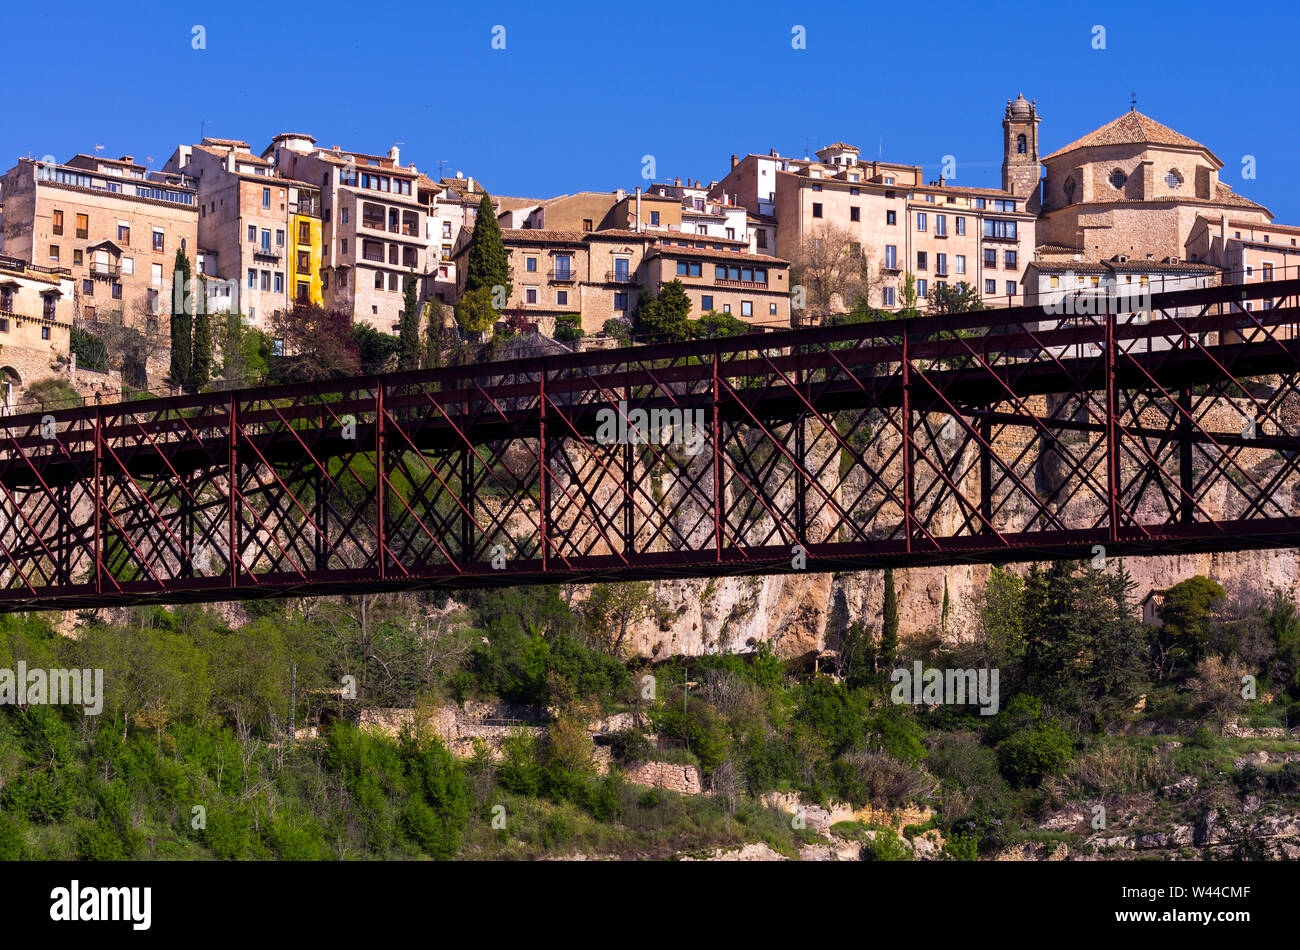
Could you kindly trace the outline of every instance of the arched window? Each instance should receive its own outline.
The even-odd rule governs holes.
[[[1027,150],[1027,142],[1025,134],[1018,134],[1016,142],[1016,150],[1018,154],[1026,154]]]
[[[1073,203],[1076,189],[1076,184],[1075,179],[1071,176],[1065,181],[1063,188],[1067,203]]]
[[[1168,187],[1172,190],[1178,189],[1182,184],[1184,180],[1180,173],[1175,169],[1171,168],[1167,173],[1165,177],[1165,181]]]
[[[1118,190],[1123,188],[1127,180],[1126,174],[1121,170],[1117,168],[1111,172],[1108,180],[1113,187]]]

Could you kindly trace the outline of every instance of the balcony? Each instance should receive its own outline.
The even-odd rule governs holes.
[[[283,257],[283,249],[260,246],[254,249],[254,257],[277,262]]]
[[[635,276],[630,272],[623,272],[607,271],[605,275],[605,282],[610,283],[631,283],[635,282]]]
[[[362,228],[380,232],[386,232],[385,220],[381,217],[368,217],[362,216],[360,223]]]
[[[570,268],[556,268],[547,272],[547,277],[550,282],[557,283],[575,283],[577,280],[576,272]]]
[[[289,203],[289,210],[291,214],[302,215],[317,217],[321,216],[320,204],[318,200],[302,200]]]
[[[769,286],[766,282],[723,279],[714,279],[713,285],[719,287],[724,287],[746,289],[754,289],[763,290]]]
[[[121,277],[121,265],[105,262],[95,261],[91,261],[89,265],[89,273],[92,278],[97,279],[115,280]]]

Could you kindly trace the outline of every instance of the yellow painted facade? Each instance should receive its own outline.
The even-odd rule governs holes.
[[[307,299],[314,304],[323,305],[321,274],[322,246],[322,223],[319,217],[294,213],[291,218],[293,257],[289,290],[292,300],[300,299],[305,286]]]

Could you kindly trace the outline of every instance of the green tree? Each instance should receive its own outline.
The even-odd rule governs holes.
[[[895,585],[894,570],[886,567],[884,574],[884,585],[880,647],[878,653],[881,669],[888,669],[896,662],[899,643],[899,615]]]
[[[914,275],[910,272],[905,272],[903,282],[898,297],[901,307],[898,316],[911,317],[918,315],[917,306],[918,298],[916,281]]]
[[[404,285],[404,304],[399,323],[399,334],[400,346],[398,364],[398,370],[410,370],[419,368],[421,355],[420,328],[420,312],[418,298],[418,282],[414,273],[407,273]]]
[[[227,311],[219,329],[221,360],[218,386],[222,389],[245,388],[261,382],[266,376],[272,345],[271,337],[261,330],[247,325],[242,314],[236,311]]]
[[[963,281],[956,284],[935,285],[928,293],[929,311],[933,314],[959,313],[982,310],[984,305],[977,290],[967,282]]]
[[[495,286],[503,287],[505,300],[509,301],[513,288],[510,270],[499,225],[489,195],[484,193],[478,211],[466,255],[466,275],[465,288],[466,294],[485,289],[489,292],[489,300]]]
[[[714,311],[709,311],[691,324],[691,336],[698,339],[709,339],[742,336],[751,332],[751,325],[728,313],[721,313]]]
[[[642,288],[632,315],[633,328],[638,335],[651,337],[653,342],[684,341],[690,337],[692,326],[689,318],[691,303],[680,280],[675,279],[661,286],[658,299]]]
[[[1225,598],[1225,590],[1219,583],[1198,574],[1168,588],[1158,612],[1162,625],[1156,633],[1157,666],[1162,677],[1172,672],[1187,672],[1198,663],[1204,654],[1213,629],[1213,608]]]
[[[425,344],[424,367],[429,368],[436,368],[442,366],[443,360],[445,307],[438,298],[430,298],[425,305],[426,322],[425,327]]]
[[[207,386],[212,377],[213,353],[213,331],[211,317],[207,312],[206,307],[200,307],[194,319],[192,349],[191,369],[189,379],[190,385],[197,389]]]
[[[1078,727],[1096,730],[1131,711],[1138,695],[1149,686],[1144,669],[1146,635],[1129,598],[1133,583],[1122,567],[1113,574],[1089,567],[1077,572],[1067,562],[1056,562],[1046,574],[1034,567],[1026,582],[1026,679],[1028,689],[1064,716],[1071,716]]]
[[[493,293],[490,287],[484,286],[465,293],[455,307],[455,315],[458,323],[465,332],[477,335],[491,329],[498,319],[499,313],[493,306]]]
[[[170,374],[172,384],[179,387],[187,387],[190,383],[190,376],[192,369],[192,313],[190,281],[191,277],[191,267],[183,248],[176,251],[173,274],[170,332],[171,357]]]

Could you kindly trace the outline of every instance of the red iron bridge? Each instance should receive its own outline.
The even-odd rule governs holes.
[[[449,588],[1127,556],[1300,546],[1300,390],[1300,279],[1158,294],[1142,312],[1063,313],[1017,308],[797,330],[33,413],[0,419],[0,610],[43,609]]]

